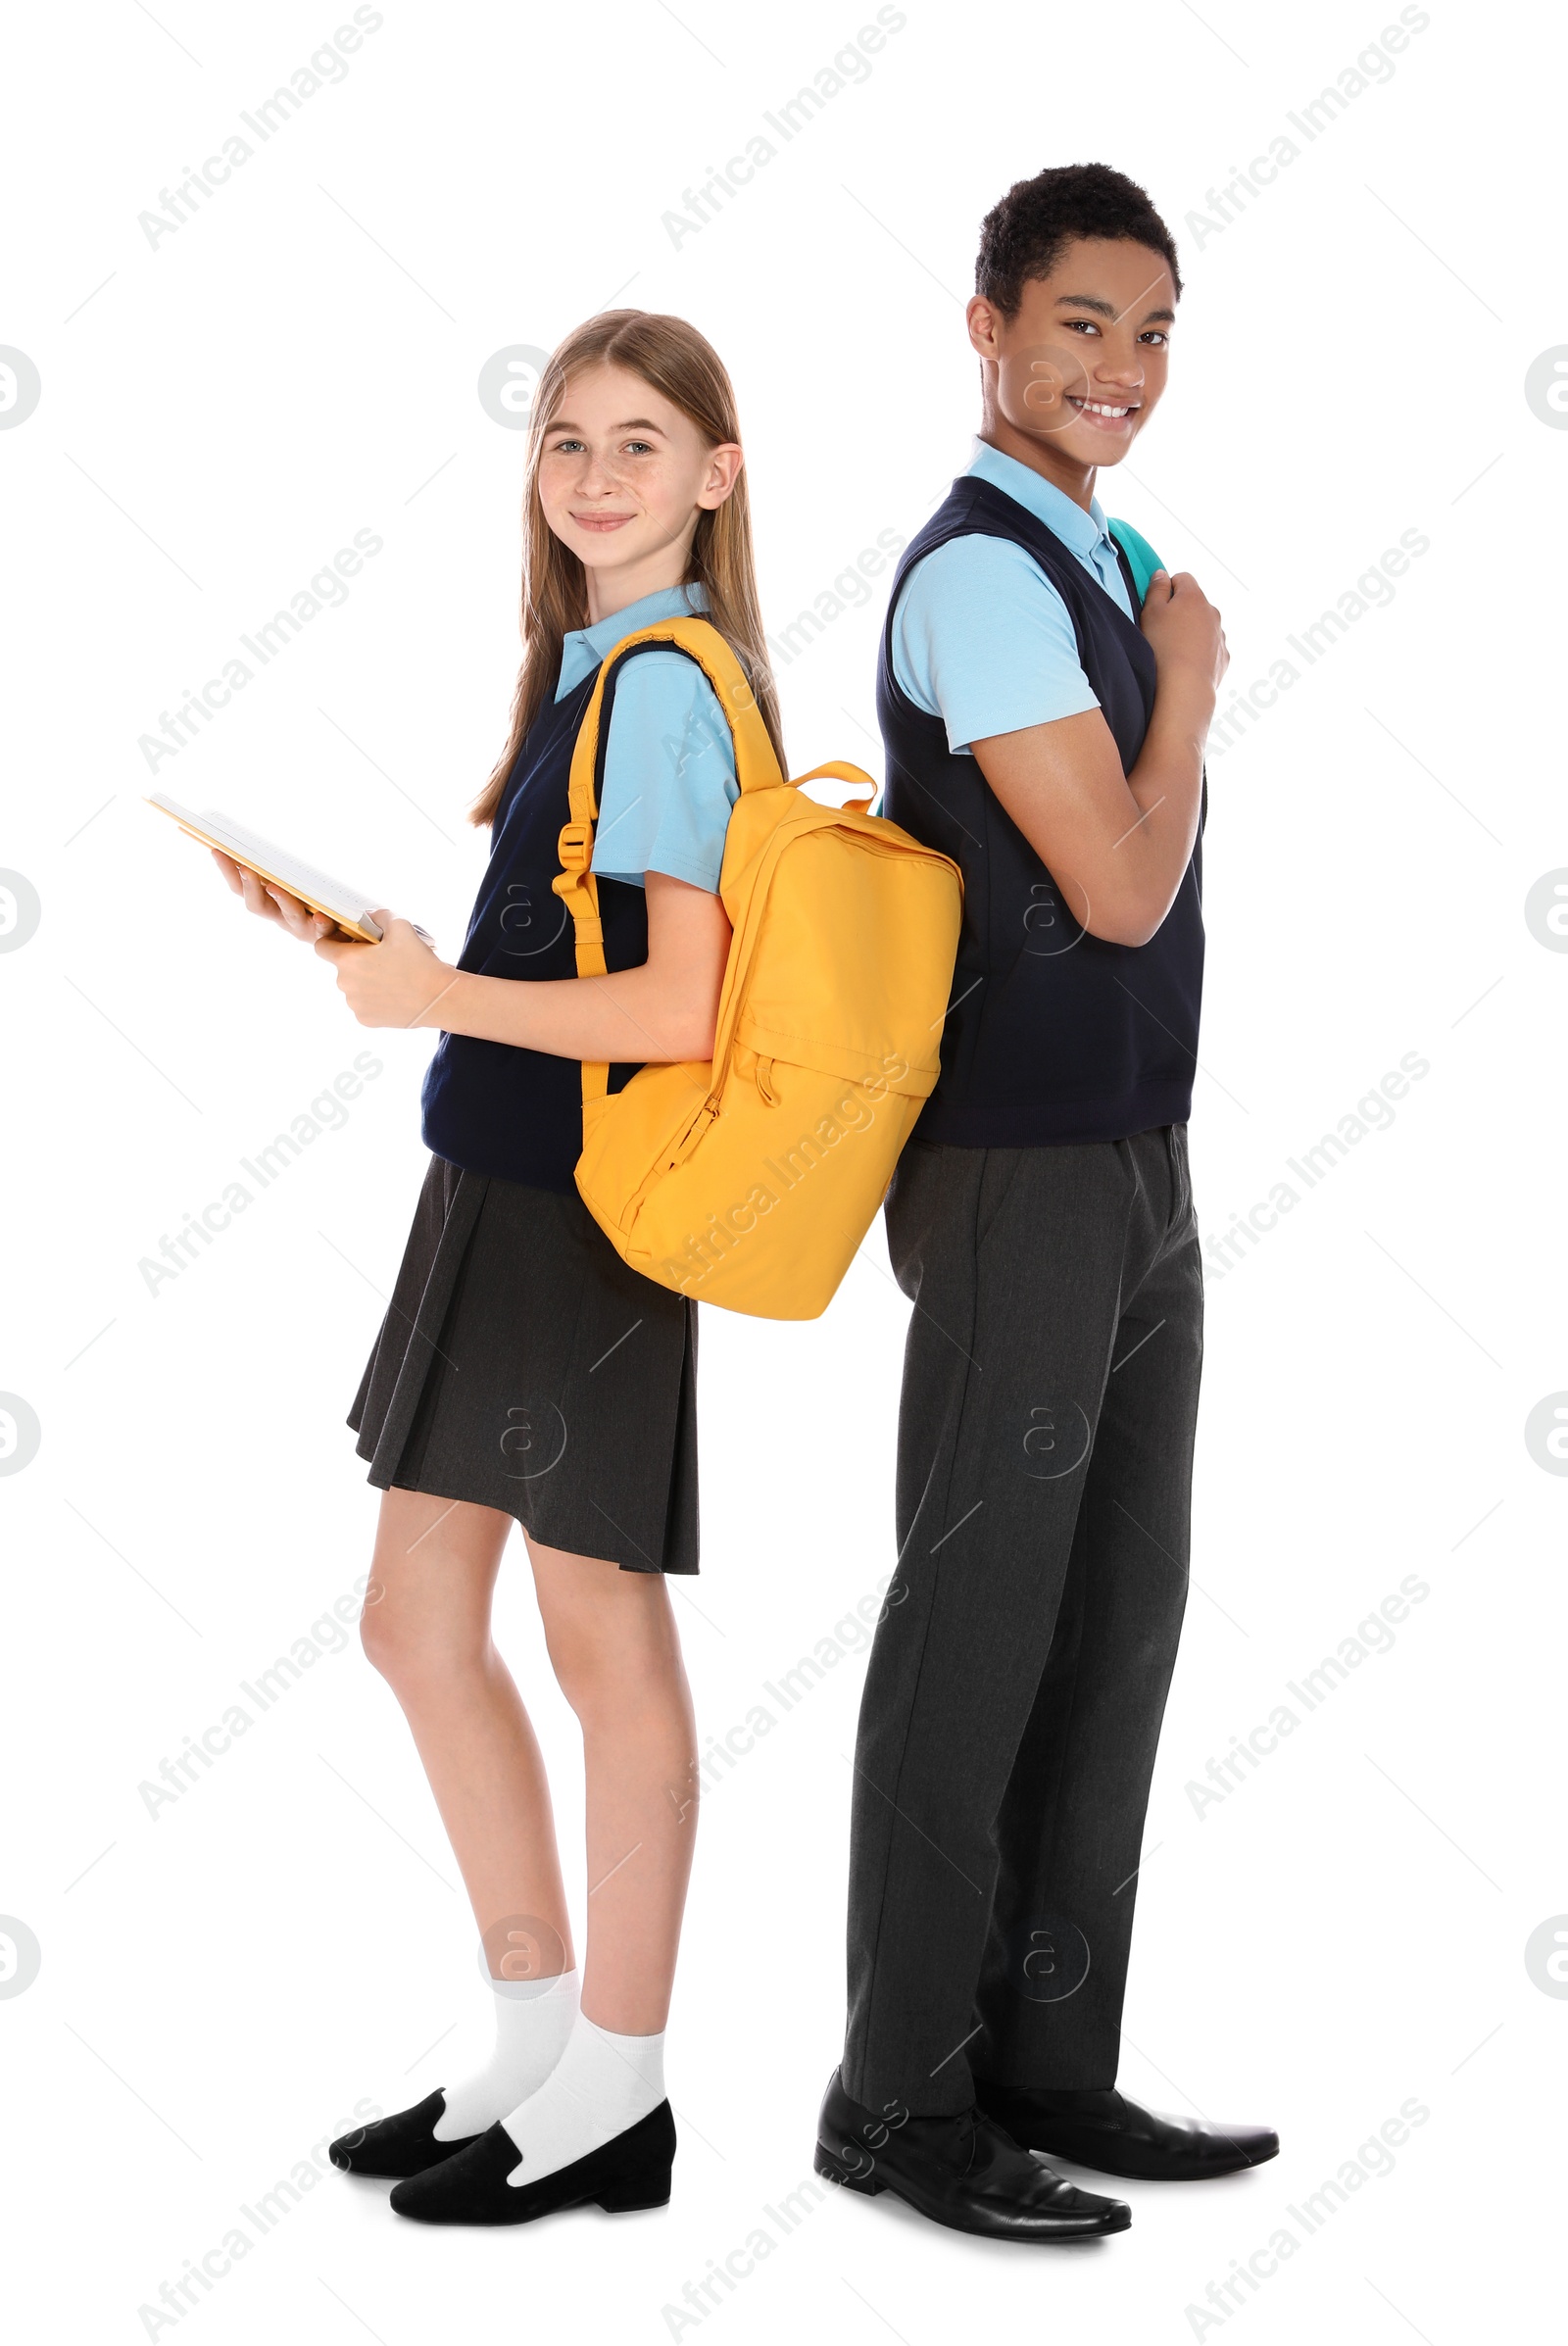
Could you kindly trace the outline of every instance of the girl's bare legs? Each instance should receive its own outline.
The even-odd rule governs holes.
[[[503,1551],[514,1519],[499,1510],[395,1489],[384,1491],[361,1632],[367,1655],[391,1686],[406,1716],[465,1882],[495,1977],[548,1976],[572,1967],[573,1955],[548,1784],[538,1744],[516,1687],[491,1637],[491,1600]],[[523,1917],[538,1921],[537,1946],[497,1942],[497,1929]]]
[[[586,1774],[587,1950],[581,1996],[582,2014],[599,2028],[628,2036],[656,2036],[665,2026],[695,1837],[698,1781],[695,1720],[669,1596],[662,1574],[621,1572],[614,1564],[529,1542],[528,1546],[552,1665],[582,1729]]]
[[[492,1593],[513,1518],[487,1507],[394,1489],[384,1494],[361,1632],[368,1655],[392,1686],[406,1714],[497,1976],[507,1949],[494,1942],[495,1927],[522,1916],[542,1923],[539,1973],[571,1968],[573,1956],[548,1784],[539,1748],[517,1689],[490,1636]],[[698,1778],[694,1714],[664,1580],[529,1541],[529,1551],[552,1665],[582,1729],[586,1771],[588,1953],[582,1991],[583,2011],[601,2028],[632,2036],[662,2032],[666,2018],[695,1836]]]
[[[548,1784],[527,1713],[491,1638],[491,1598],[512,1518],[495,1510],[395,1491],[385,1493],[362,1632],[368,1653],[392,1686],[408,1720],[471,1899],[493,1973],[516,1975],[503,1940],[514,1932],[538,1987],[497,1984],[496,2050],[478,2071],[445,2087],[438,2117],[403,2112],[388,2127],[428,2127],[419,2173],[399,2185],[398,2210],[439,2222],[518,2221],[492,2198],[567,2170],[613,2143],[604,2206],[650,2207],[667,2198],[673,2136],[663,2082],[663,2037],[695,1834],[697,1765],[692,1705],[662,1576],[623,1573],[612,1563],[528,1543],[552,1666],[582,1730],[586,1780],[588,1956],[579,2011]],[[426,2150],[473,2136],[471,2150],[428,2165]]]

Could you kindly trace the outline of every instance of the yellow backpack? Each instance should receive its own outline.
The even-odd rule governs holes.
[[[935,1080],[960,923],[961,886],[956,864],[867,810],[876,785],[857,766],[829,762],[808,775],[860,783],[871,796],[841,809],[817,804],[785,777],[737,657],[709,620],[682,616],[629,633],[605,660],[574,748],[556,889],[572,914],[579,976],[606,973],[593,854],[596,763],[604,686],[613,663],[634,645],[667,642],[698,660],[731,725],[740,794],[730,812],[719,892],[734,932],[720,997],[712,1063],[648,1064],[616,1095],[609,1095],[607,1064],[582,1064],[584,1146],[574,1178],[588,1208],[628,1265],[663,1286],[739,1312],[783,1319],[815,1318],[826,1308],[886,1193],[901,1148]]]

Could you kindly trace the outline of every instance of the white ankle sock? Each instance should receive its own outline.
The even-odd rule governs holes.
[[[489,1980],[494,1994],[495,2045],[489,2061],[445,2090],[444,2112],[431,2130],[436,2140],[447,2141],[481,2133],[542,2085],[558,2063],[570,2038],[577,2014],[578,1975],[575,1968],[546,1980]]]
[[[543,2084],[501,2121],[522,2156],[507,2180],[517,2187],[531,2183],[580,2159],[648,2116],[665,2099],[662,2067],[663,2034],[622,2035],[601,2028],[579,2012],[564,2052]]]

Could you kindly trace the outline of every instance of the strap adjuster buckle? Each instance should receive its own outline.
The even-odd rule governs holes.
[[[580,874],[587,869],[591,855],[595,827],[589,822],[567,821],[559,834],[558,851],[564,873]]]

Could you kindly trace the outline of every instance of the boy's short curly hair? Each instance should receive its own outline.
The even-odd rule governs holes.
[[[1144,189],[1123,173],[1103,164],[1079,164],[1047,169],[1031,179],[1016,182],[984,219],[976,266],[976,291],[1009,319],[1019,311],[1025,282],[1050,275],[1067,243],[1084,238],[1133,241],[1158,252],[1168,264],[1178,297],[1183,291],[1174,239]]]

